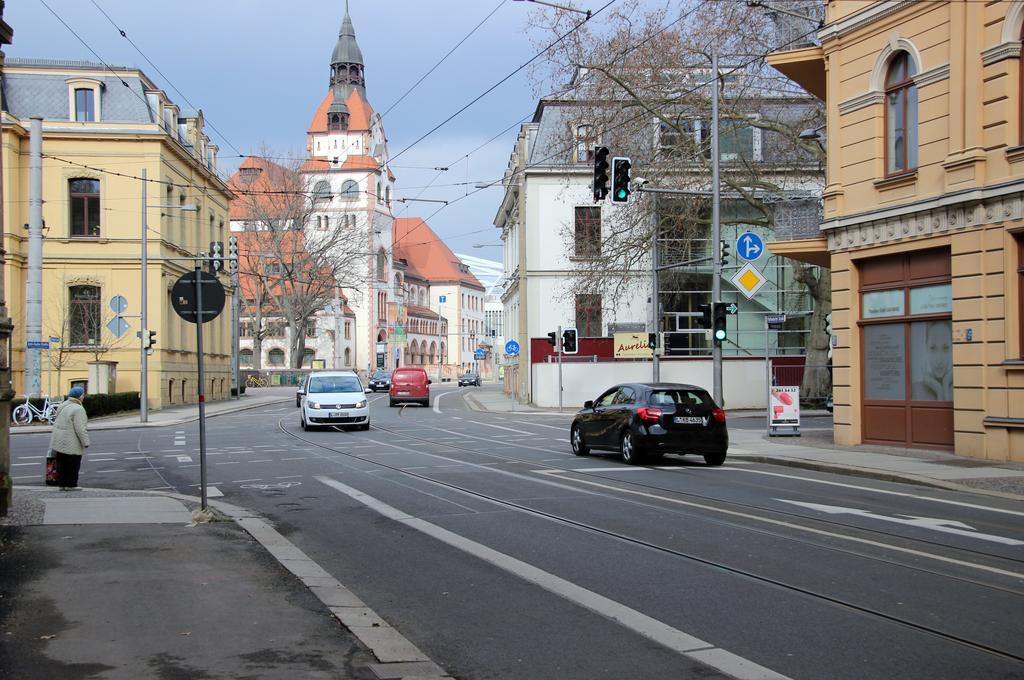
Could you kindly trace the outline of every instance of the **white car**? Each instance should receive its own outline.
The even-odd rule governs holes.
[[[304,430],[309,430],[324,426],[334,425],[364,430],[368,430],[370,424],[369,409],[364,388],[358,376],[352,371],[313,372],[307,379],[302,400],[300,423]]]

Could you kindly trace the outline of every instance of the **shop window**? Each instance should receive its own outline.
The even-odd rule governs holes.
[[[900,51],[892,58],[887,71],[885,95],[886,101],[886,174],[894,174],[911,170],[917,167],[917,135],[918,121],[917,88],[913,79],[916,74],[916,68],[908,52]]]

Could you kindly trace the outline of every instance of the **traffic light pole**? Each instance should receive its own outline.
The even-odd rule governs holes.
[[[659,300],[660,291],[658,249],[658,232],[659,223],[656,202],[656,197],[652,197],[652,201],[655,205],[652,210],[652,252],[651,256],[652,264],[652,294],[651,298],[652,306],[652,331],[655,335],[656,341],[659,330],[659,313],[660,309]],[[654,382],[660,382],[660,369],[659,358],[656,346],[652,346],[652,377]]]
[[[147,171],[144,167],[141,171],[142,188],[141,219],[141,248],[140,323],[141,327],[140,344],[140,422],[144,423],[148,422],[148,333],[148,293],[147,289],[148,269],[148,240],[147,201]]]
[[[562,336],[562,326],[559,324],[556,336],[556,347],[558,363],[558,409],[561,413],[563,409],[562,380],[562,345],[563,341]]]
[[[720,163],[719,140],[719,87],[720,83],[717,46],[712,50],[712,73],[714,80],[712,90],[712,125],[711,150],[712,172],[712,222],[711,247],[717,250],[721,237],[720,212]],[[722,377],[722,350],[721,343],[713,339],[712,344],[713,378],[713,398],[716,404],[723,408]],[[713,305],[721,302],[721,286],[722,264],[720,257],[713,257],[712,301]]]

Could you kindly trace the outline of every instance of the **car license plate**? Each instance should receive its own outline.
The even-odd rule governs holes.
[[[396,393],[400,396],[409,396],[410,392],[408,391],[399,391]]]
[[[705,422],[703,417],[689,416],[674,416],[673,422],[677,424],[696,424],[701,425]]]
[[[344,411],[329,411],[329,418],[343,418],[348,417],[348,412]]]

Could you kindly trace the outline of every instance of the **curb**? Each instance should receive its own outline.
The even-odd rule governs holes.
[[[483,405],[470,393],[466,393],[463,398],[468,407],[472,410],[479,412],[494,413],[523,416],[526,415],[573,415],[569,412],[547,411],[543,410],[523,411],[501,411],[489,409]]]
[[[346,630],[371,652],[379,663],[367,665],[380,680],[450,680],[450,676],[417,647],[378,615],[354,594],[276,530],[258,514],[223,501],[210,499],[207,504],[221,518],[230,520],[246,532],[317,597]],[[125,490],[126,495],[147,495],[168,497],[196,506],[201,500],[197,497],[171,492]]]
[[[746,461],[824,472],[891,482],[912,484],[920,486],[981,495],[1024,502],[1024,496],[988,490],[961,484],[904,473],[897,473],[868,468],[831,463],[826,463],[804,459],[776,458],[771,456],[752,454],[733,454],[728,457]]]
[[[99,422],[89,424],[89,431],[136,429],[171,426],[197,421],[199,417],[197,413],[186,417],[180,418],[163,422],[157,422],[118,424]],[[243,405],[236,409],[224,410],[206,414],[206,419],[231,414],[280,403],[287,403],[291,401],[291,397],[282,398],[249,405]],[[10,429],[10,435],[52,433],[52,426],[46,426],[26,426]],[[29,430],[25,427],[35,427]]]

